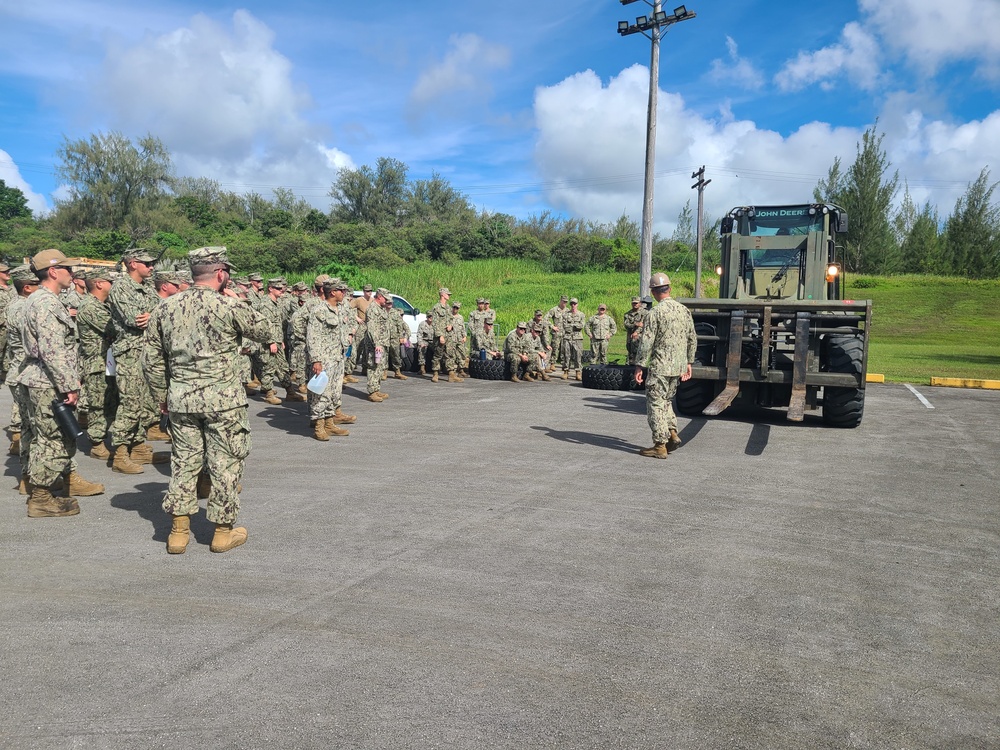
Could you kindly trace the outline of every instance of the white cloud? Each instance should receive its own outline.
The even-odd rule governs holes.
[[[712,182],[705,192],[706,212],[715,219],[737,205],[811,202],[813,188],[839,155],[845,169],[853,163],[863,128],[836,127],[822,122],[807,123],[787,135],[761,128],[751,120],[709,119],[688,108],[680,96],[660,90],[658,112],[654,230],[668,236],[685,201],[697,199],[689,175],[703,163]],[[571,214],[601,221],[612,221],[624,211],[637,220],[641,216],[648,70],[637,64],[604,85],[593,71],[576,74],[557,84],[536,89],[535,113],[538,132],[535,160],[540,177],[548,186],[545,197],[550,204]],[[908,181],[916,201],[931,200],[946,216],[968,182],[975,180],[984,165],[1000,165],[1000,110],[981,121],[953,124],[925,117],[909,98],[890,98],[877,127],[886,134],[883,144],[893,168]]]
[[[477,35],[470,33],[450,36],[449,50],[441,61],[433,64],[421,73],[410,94],[411,114],[419,116],[431,105],[458,95],[480,100],[489,95],[492,89],[489,83],[489,72],[507,67],[511,60],[510,50],[505,46],[488,42]]]
[[[977,63],[981,74],[994,79],[1000,78],[1000,4],[994,0],[950,0],[946,4],[936,0],[859,0],[859,6],[869,17],[868,23],[875,27],[886,45],[904,54],[913,65],[926,73],[934,72],[942,63],[957,60],[970,60]]]
[[[161,35],[148,34],[139,44],[111,47],[93,90],[113,128],[134,134],[153,133],[168,146],[181,175],[213,177],[233,189],[253,189],[266,194],[266,186],[330,186],[339,167],[354,165],[346,154],[322,143],[322,132],[302,116],[311,105],[310,95],[294,82],[291,62],[273,47],[274,35],[269,28],[246,11],[235,12],[231,30],[202,15],[194,16],[189,25]],[[320,208],[329,207],[323,190],[302,196]]]
[[[775,77],[776,82],[783,91],[797,91],[817,81],[826,87],[830,87],[832,79],[845,75],[855,84],[865,90],[872,90],[878,82],[880,73],[880,50],[875,37],[857,22],[850,22],[844,28],[839,42],[814,52],[800,52],[796,59],[789,61]]]
[[[7,186],[21,190],[27,200],[27,205],[34,213],[36,217],[40,214],[47,212],[50,206],[44,196],[33,191],[29,183],[22,177],[18,166],[7,152],[0,148],[0,177]]]
[[[712,61],[709,77],[712,81],[729,85],[737,85],[752,89],[759,89],[763,83],[763,77],[750,61],[739,56],[737,43],[728,35],[726,41],[728,53],[728,62],[718,58]]]

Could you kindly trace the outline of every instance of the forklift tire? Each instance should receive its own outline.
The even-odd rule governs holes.
[[[863,415],[865,392],[864,388],[828,387],[824,387],[822,418],[826,425],[843,428],[855,428],[861,423]],[[862,374],[864,347],[863,340],[855,335],[827,335],[824,341],[824,360],[826,372]]]

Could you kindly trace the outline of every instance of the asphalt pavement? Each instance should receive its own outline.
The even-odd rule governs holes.
[[[971,748],[1000,746],[1000,608],[998,604],[999,392],[870,385],[864,422],[855,430],[828,429],[812,414],[801,425],[786,422],[783,413],[733,410],[716,419],[681,419],[683,446],[666,460],[642,458],[635,451],[650,442],[642,394],[586,390],[577,383],[431,382],[417,378],[384,386],[391,397],[379,405],[364,400],[363,384],[346,389],[345,410],[359,415],[349,437],[312,441],[304,404],[251,404],[254,448],[247,465],[240,523],[250,531],[248,544],[227,554],[210,554],[211,524],[200,514],[186,555],[165,554],[169,520],[160,508],[168,467],[147,465],[144,475],[123,476],[81,453],[80,473],[107,485],[106,495],[82,499],[79,517],[29,520],[16,489],[17,459],[8,458],[0,506],[0,748]],[[10,393],[2,389],[0,413],[9,414]]]

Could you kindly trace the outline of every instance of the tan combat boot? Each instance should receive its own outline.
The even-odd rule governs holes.
[[[289,380],[293,383],[298,383],[298,373],[296,372],[291,372],[289,375]]]
[[[258,378],[252,377],[254,378],[245,384],[248,389],[259,390],[261,384]]]
[[[439,382],[439,376],[438,371],[434,370],[432,373],[431,382],[435,383]]]
[[[269,390],[264,394],[263,399],[266,403],[273,405],[280,405],[281,401],[276,394],[274,390]]]
[[[286,392],[286,402],[306,402],[306,397],[299,393],[297,388],[293,387],[289,387]]]
[[[334,424],[354,424],[356,421],[356,416],[344,414],[339,406],[338,406],[332,419]]]
[[[522,379],[528,382],[534,382],[536,378],[535,377],[534,373],[528,372],[527,371]]]
[[[406,380],[410,379],[407,376],[403,375],[400,369],[396,369],[394,375],[396,379],[401,380]]]
[[[20,443],[20,432],[13,432],[11,435],[11,443],[9,449],[9,455],[13,455],[15,456],[19,455]]]
[[[206,499],[210,496],[212,487],[211,478],[207,470],[203,469],[199,474],[196,486],[196,495],[198,499]]]
[[[678,449],[681,445],[682,441],[676,429],[669,429],[669,436],[666,445],[668,452],[672,452]]]
[[[93,445],[89,455],[95,459],[106,460],[112,455],[109,450],[103,442],[101,442]]]
[[[459,377],[454,370],[450,370],[448,374],[448,382],[464,382],[464,379]]]
[[[88,481],[81,476],[75,471],[71,471],[68,480],[68,495],[83,497],[99,495],[104,493],[105,489],[103,484]]]
[[[422,376],[426,376],[427,372],[426,371],[426,366],[423,364],[421,364],[419,370],[420,368],[420,373]]]
[[[568,380],[568,371],[564,369],[562,372],[561,379],[566,380]]]
[[[384,395],[380,392],[373,392],[368,395],[368,400],[375,403],[381,403],[384,399]]]
[[[18,487],[18,491],[20,495],[27,496],[31,494],[32,485],[31,484],[27,472],[23,472],[20,477],[20,481]]]
[[[515,371],[511,376],[510,378],[510,382],[518,383],[522,382]]]
[[[231,524],[216,524],[215,532],[210,547],[211,552],[220,553],[228,551],[243,544],[247,541],[247,532],[245,528],[241,527],[234,528]]]
[[[550,382],[551,380],[547,373],[549,371],[545,370],[542,370],[539,374],[539,376],[541,380],[546,382]]]
[[[114,459],[112,465],[112,470],[116,472],[130,474],[138,474],[144,472],[143,467],[130,459],[128,446],[124,445],[120,445],[115,448]]]
[[[165,452],[154,452],[145,442],[133,444],[129,455],[131,460],[137,464],[164,464],[170,462],[170,454]]]
[[[298,386],[298,392],[301,394],[306,395],[308,390],[306,384],[302,384]]]
[[[581,370],[577,370],[575,376],[575,380],[578,381],[582,381],[582,372]]]
[[[190,537],[190,516],[186,515],[173,515],[172,526],[167,542],[167,550],[168,554],[183,554],[186,550]]]
[[[77,515],[80,511],[78,503],[74,497],[60,498],[54,497],[50,489],[46,487],[33,486],[27,505],[27,515],[31,518],[54,517],[63,517]]]
[[[666,459],[668,455],[667,449],[665,443],[655,443],[653,447],[640,449],[639,451],[640,455],[647,457],[653,457],[662,459]]]
[[[152,441],[159,441],[170,442],[171,438],[170,434],[164,430],[160,429],[159,424],[155,424],[148,429],[146,433],[146,439]]]
[[[337,426],[334,417],[329,417],[324,420],[324,428],[328,436],[345,436],[349,435],[349,431]]]
[[[313,437],[319,441],[328,441],[329,438],[325,429],[325,424],[324,420],[315,420],[310,423],[313,428]]]
[[[345,374],[343,381],[346,383],[358,383],[361,381],[352,374]]]

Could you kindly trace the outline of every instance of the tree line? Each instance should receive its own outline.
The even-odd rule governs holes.
[[[412,180],[405,163],[385,156],[370,166],[341,170],[330,188],[330,211],[320,211],[285,188],[276,188],[269,199],[255,192],[238,193],[222,189],[216,180],[176,175],[168,149],[153,135],[134,140],[114,131],[75,140],[65,139],[58,152],[57,175],[69,191],[45,216],[34,216],[22,192],[0,181],[0,253],[12,260],[55,245],[70,255],[112,259],[129,247],[146,246],[178,259],[197,246],[226,245],[237,267],[269,273],[295,273],[346,266],[388,268],[423,261],[455,262],[470,259],[506,257],[533,259],[555,273],[588,270],[639,271],[639,226],[625,214],[608,224],[559,216],[547,211],[525,218],[479,209],[439,174]],[[850,212],[850,231],[844,240],[848,269],[866,273],[929,272],[978,276],[1000,276],[1000,220],[986,169],[969,188],[943,226],[932,206],[915,207],[907,191],[898,210],[892,209],[898,189],[898,175],[887,176],[889,166],[874,128],[864,134],[855,163],[843,173],[838,159],[815,190],[815,200],[839,203]],[[682,209],[671,237],[654,236],[653,265],[670,271],[694,269],[697,223],[688,203]],[[704,220],[705,267],[711,268],[719,258],[718,220]]]

